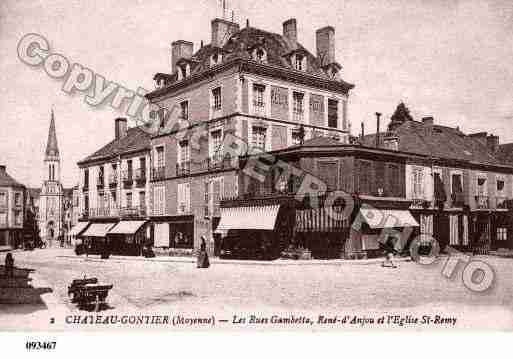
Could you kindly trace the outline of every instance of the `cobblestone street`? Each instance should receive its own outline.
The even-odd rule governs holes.
[[[101,260],[97,257],[72,257],[72,250],[48,249],[15,253],[16,266],[36,269],[36,274],[44,279],[53,290],[59,302],[71,312],[80,312],[69,300],[67,294],[67,286],[73,279],[94,276],[101,282],[115,285],[108,298],[109,308],[103,313],[136,312],[155,312],[222,313],[228,315],[246,311],[275,312],[341,313],[349,311],[368,312],[392,312],[396,310],[403,312],[432,311],[466,312],[485,315],[491,311],[505,311],[504,321],[510,323],[513,298],[512,280],[513,260],[494,257],[480,257],[495,268],[496,282],[492,290],[484,293],[474,293],[465,288],[461,280],[461,267],[453,279],[447,279],[441,275],[443,258],[435,265],[423,266],[410,262],[399,262],[396,269],[382,268],[378,262],[363,264],[356,263],[307,265],[214,264],[208,269],[198,269],[191,262],[166,262],[136,259],[121,260],[117,259]]]

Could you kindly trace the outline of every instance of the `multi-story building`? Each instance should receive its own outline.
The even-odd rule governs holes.
[[[139,253],[147,235],[145,224],[148,216],[150,184],[149,179],[151,158],[150,153],[150,135],[143,127],[136,127],[128,128],[126,118],[116,118],[115,123],[115,137],[111,142],[78,163],[81,175],[78,191],[80,214],[80,224],[71,234],[87,237],[101,245],[105,240],[107,234],[119,237],[111,246],[112,251],[131,252]]]
[[[419,220],[422,232],[436,237],[442,247],[448,245],[460,249],[488,250],[489,248],[510,247],[512,242],[508,204],[513,197],[513,167],[502,159],[499,153],[499,138],[484,132],[466,135],[458,129],[435,124],[433,117],[426,117],[419,121],[390,122],[387,133],[379,135],[378,146],[394,150],[424,155],[425,159],[412,159],[407,162],[405,171],[406,197],[412,201],[410,209]],[[376,135],[368,135],[363,141],[366,146],[373,146],[376,142]]]
[[[347,111],[349,91],[355,86],[342,80],[340,73],[341,67],[335,59],[335,29],[329,26],[316,31],[317,52],[315,56],[299,43],[296,19],[291,19],[283,23],[283,34],[277,34],[250,27],[248,23],[242,30],[237,23],[215,18],[211,23],[211,43],[194,52],[192,42],[181,40],[172,43],[171,56],[172,67],[170,73],[157,73],[154,78],[158,88],[146,96],[149,100],[160,107],[160,127],[151,140],[152,164],[152,216],[154,245],[181,249],[190,252],[199,246],[201,235],[211,240],[215,235],[215,230],[220,218],[219,201],[221,197],[230,197],[238,194],[238,185],[236,156],[227,157],[226,139],[229,135],[240,140],[242,151],[273,151],[289,147],[303,140],[321,136],[333,137],[340,143],[348,142],[349,126]]]
[[[18,182],[7,173],[5,165],[0,165],[0,249],[13,249],[18,247],[22,244],[23,240],[24,210],[26,199],[26,187]]]

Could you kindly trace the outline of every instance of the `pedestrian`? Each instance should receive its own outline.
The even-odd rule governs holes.
[[[197,268],[208,268],[210,264],[209,265],[209,260],[207,251],[206,246],[206,240],[204,236],[201,236],[201,239],[200,250],[198,254],[197,261]]]
[[[392,236],[388,236],[384,246],[385,252],[385,256],[386,254],[385,260],[382,264],[383,267],[393,268],[397,268],[397,266],[393,263],[393,259],[395,250],[395,244],[394,237]]]
[[[6,254],[5,261],[5,275],[8,277],[14,277],[14,258],[12,254],[10,252]]]

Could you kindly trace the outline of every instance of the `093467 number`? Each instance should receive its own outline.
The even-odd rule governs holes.
[[[43,342],[37,341],[27,341],[26,344],[26,349],[29,350],[54,350],[56,346],[56,342],[54,341]]]

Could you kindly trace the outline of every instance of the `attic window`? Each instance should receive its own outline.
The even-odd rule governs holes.
[[[265,50],[261,47],[257,47],[254,51],[253,53],[253,57],[256,61],[264,63],[267,62],[267,54]]]
[[[222,60],[222,55],[219,53],[217,52],[213,54],[210,59],[210,66],[214,66],[220,64]]]
[[[299,54],[296,54],[294,62],[294,67],[296,70],[300,70],[300,71],[304,70],[304,63],[303,65],[304,60],[304,56]]]

